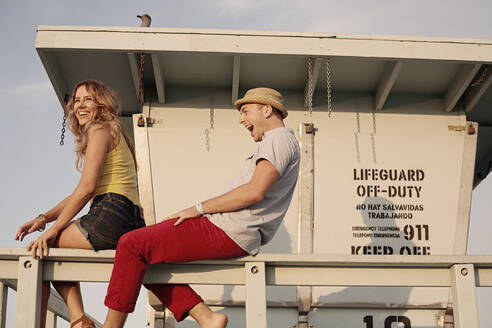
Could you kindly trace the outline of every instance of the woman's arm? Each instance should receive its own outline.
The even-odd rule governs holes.
[[[15,237],[15,240],[23,241],[24,237],[33,232],[38,230],[43,231],[47,223],[56,220],[56,219],[68,202],[71,195],[69,195],[54,207],[48,211],[43,214],[40,214],[38,217],[23,224],[18,230]]]
[[[88,139],[88,143],[85,155],[81,178],[72,194],[59,204],[66,202],[56,218],[55,223],[35,241],[28,245],[28,250],[32,251],[34,257],[38,248],[40,249],[40,257],[47,253],[48,248],[55,239],[59,233],[67,224],[85,205],[93,196],[99,181],[100,176],[106,155],[111,147],[111,137],[109,129],[102,125],[97,125],[93,126],[87,131]]]

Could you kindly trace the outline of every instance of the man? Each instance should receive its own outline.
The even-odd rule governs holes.
[[[298,143],[292,130],[284,126],[283,120],[287,115],[282,95],[275,90],[267,88],[256,88],[248,91],[244,97],[235,102],[235,106],[240,112],[240,124],[250,131],[251,136],[257,144],[254,153],[248,157],[236,177],[229,186],[226,193],[195,205],[169,216],[161,223],[135,230],[122,236],[118,243],[114,266],[105,302],[109,309],[104,327],[122,327],[128,313],[133,311],[146,269],[146,265],[161,262],[182,262],[211,259],[218,259],[257,254],[261,245],[265,244],[272,239],[282,220],[289,206],[297,180],[300,159]],[[183,320],[189,313],[201,327],[226,327],[228,318],[223,314],[212,312],[198,295],[187,285],[146,285],[174,315],[177,321]]]

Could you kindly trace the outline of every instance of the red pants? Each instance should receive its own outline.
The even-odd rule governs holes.
[[[200,260],[230,258],[248,254],[226,235],[224,231],[213,224],[204,216],[186,220],[177,226],[173,225],[176,220],[170,220],[128,232],[120,238],[117,247],[114,265],[104,304],[109,308],[123,312],[133,312],[146,269],[146,265],[161,262],[186,262]],[[187,285],[157,284],[146,284],[145,287],[152,291],[166,307],[172,311],[177,321],[183,320],[187,316],[190,309],[203,300]]]

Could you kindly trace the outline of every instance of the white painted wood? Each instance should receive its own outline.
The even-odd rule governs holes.
[[[147,325],[149,328],[169,328],[165,323],[164,318],[164,314],[165,313],[156,311],[153,307],[149,306],[147,307],[148,312]]]
[[[298,182],[299,201],[298,214],[298,241],[297,253],[302,254],[313,254],[313,248],[314,204],[314,144],[315,128],[312,123],[299,123],[300,166]],[[298,312],[304,314],[310,311],[312,300],[312,287],[308,286],[297,286]]]
[[[324,60],[323,58],[315,58],[315,60],[313,64],[312,73],[312,89],[313,97],[314,99],[314,95],[318,80],[319,80],[319,76],[322,64]],[[309,80],[308,78],[304,89],[304,107],[308,107],[309,105]],[[306,77],[308,75],[307,71],[306,73]]]
[[[476,287],[474,268],[472,264],[466,264],[462,265],[454,265],[451,269],[451,277],[453,285],[452,287],[453,295],[453,305],[454,327],[457,328],[478,328],[478,316],[476,292]]]
[[[267,266],[267,285],[289,285],[294,286],[298,285],[313,286],[410,286],[445,287],[450,285],[448,270],[444,268],[359,268],[355,269],[351,268],[327,267],[291,267],[285,266],[273,267]]]
[[[136,54],[130,52],[126,55],[128,56],[129,66],[131,72],[133,83],[135,90],[135,100],[137,97],[140,84],[139,69],[139,63],[137,59]],[[142,87],[142,97],[143,95],[143,85]]]
[[[168,309],[167,308],[163,310],[165,328],[175,328],[176,324],[176,321],[174,317],[172,312]]]
[[[376,110],[382,110],[388,96],[403,66],[403,61],[396,61],[392,62],[386,64],[385,72],[379,84],[375,97],[375,106]]]
[[[239,56],[234,56],[233,65],[232,89],[232,103],[233,105],[238,98],[239,88],[240,67],[240,63],[241,57]]]
[[[18,275],[17,301],[16,306],[16,328],[40,328],[40,308],[42,285],[42,269],[43,265],[40,260],[29,257],[20,257],[18,263],[19,268]]]
[[[445,112],[451,112],[457,103],[460,98],[463,94],[482,65],[483,64],[463,64],[460,68],[453,81],[446,92],[444,99],[443,108]]]
[[[492,256],[428,256],[424,257],[398,256],[375,257],[371,256],[358,256],[283,254],[261,254],[255,257],[245,257],[240,259],[161,264],[149,266],[152,277],[145,277],[145,283],[186,283],[191,281],[201,284],[246,284],[246,301],[248,324],[257,327],[265,327],[266,308],[265,285],[318,286],[324,285],[337,286],[449,286],[454,288],[453,295],[461,316],[465,315],[464,322],[469,322],[469,317],[476,309],[470,308],[470,297],[475,297],[470,292],[475,286],[492,286]],[[88,253],[97,252],[66,249],[49,255],[44,261],[43,267],[55,265],[69,272],[65,279],[78,280],[87,273],[81,267],[89,265],[94,265],[86,270],[94,272],[95,281],[109,281],[110,270],[106,261],[113,259],[109,257],[87,257]],[[25,249],[11,248],[0,249],[0,258],[6,258],[10,261],[16,262],[20,261],[19,274],[21,289],[18,295],[18,302],[24,305],[27,299],[34,304],[36,288],[25,289],[36,275],[31,272],[27,275],[21,267],[25,261],[32,261],[31,257],[23,255]],[[415,304],[403,304],[399,307],[410,309],[415,308],[434,309],[438,304],[421,305]],[[362,303],[346,303],[338,305],[347,308],[360,308]],[[37,274],[38,287],[40,291],[41,271],[38,264]],[[315,304],[318,308],[324,306],[333,307],[337,305],[332,303]],[[76,256],[70,254],[72,250],[85,261],[76,263]],[[278,304],[272,306],[296,306],[296,304]],[[46,275],[45,279],[57,279],[60,277]],[[75,264],[80,266],[77,270],[68,269]],[[468,270],[467,276],[462,274],[463,267]],[[28,325],[18,324],[17,327],[32,327]],[[62,254],[69,255],[67,260],[62,258]],[[50,268],[44,272],[57,272]],[[476,276],[478,280],[465,280]],[[366,308],[372,304],[364,304]]]
[[[475,86],[470,86],[467,90],[464,95],[464,108],[467,113],[473,110],[473,109],[478,103],[481,98],[492,83],[492,65],[484,65],[484,69],[487,69],[486,75],[483,81],[479,85]]]
[[[340,255],[332,254],[301,254],[271,253],[267,254],[261,253],[255,256],[246,256],[232,259],[200,261],[196,262],[173,264],[157,264],[160,265],[186,265],[191,266],[205,264],[219,264],[227,266],[234,265],[244,265],[245,262],[252,262],[257,261],[264,262],[268,265],[283,266],[323,266],[328,267],[332,266],[355,267],[382,267],[386,266],[393,267],[424,267],[449,268],[455,264],[462,264],[473,263],[475,267],[482,268],[492,268],[492,255],[471,255],[467,256],[443,255],[416,256],[398,255],[375,256],[371,255],[348,255],[344,254]],[[115,250],[107,250],[97,251],[78,249],[51,248],[49,254],[45,258],[45,262],[77,262],[100,263],[113,263],[115,254]],[[16,263],[20,257],[30,256],[30,252],[21,247],[0,247],[0,260],[3,260],[2,264],[12,261]],[[3,276],[4,272],[3,269],[0,273],[0,279],[8,279]]]
[[[137,173],[138,177],[139,198],[143,209],[144,217],[146,224],[149,225],[156,223],[153,191],[152,176],[150,157],[150,152],[148,138],[148,128],[146,120],[147,115],[140,114],[133,115],[134,129],[134,134],[135,150],[138,169]],[[143,115],[144,124],[143,128],[138,126],[138,122],[140,115]],[[145,105],[144,108],[148,109],[148,105]]]
[[[46,318],[46,322],[45,327],[48,328],[56,328],[57,326],[57,315],[51,311],[48,310],[47,313]]]
[[[0,328],[5,328],[6,322],[7,303],[8,297],[8,286],[6,285],[1,281],[0,282]]]
[[[246,310],[246,328],[266,328],[266,296],[265,273],[265,265],[261,262],[250,262],[245,265],[245,270]]]
[[[65,105],[65,94],[69,94],[70,90],[68,90],[69,87],[66,82],[64,76],[61,72],[59,65],[53,55],[49,55],[45,50],[38,49],[38,54],[45,69],[56,93],[59,101],[63,109]]]
[[[70,316],[66,305],[61,297],[56,291],[55,289],[51,289],[50,296],[48,302],[48,310],[54,313],[59,317],[69,322],[70,320]],[[4,283],[13,290],[17,291],[17,280],[9,280]],[[102,325],[89,315],[88,316],[96,323],[96,327],[101,327]]]
[[[477,286],[482,287],[492,287],[492,270],[488,269],[477,268],[475,265],[476,272],[477,270],[476,276],[477,278],[476,283],[477,281]]]
[[[441,287],[450,286],[447,270],[452,264],[432,268],[432,263],[425,266],[406,263],[397,267],[390,262],[372,267],[330,263],[297,263],[293,262],[277,265],[271,263],[266,265],[266,285],[307,286],[431,286]],[[157,264],[149,266],[144,279],[144,283],[168,283],[181,284],[185,283],[198,284],[225,284],[240,285],[245,284],[244,265],[252,262],[238,262],[234,264],[222,265],[214,263],[187,263]],[[113,265],[106,263],[48,262],[44,264],[46,268],[44,276],[45,280],[70,281],[82,281],[105,282],[109,281]],[[492,267],[481,269],[492,271]]]
[[[155,82],[155,86],[157,90],[158,97],[158,101],[161,105],[165,103],[165,78],[163,69],[160,64],[159,54],[153,53],[151,55]]]
[[[109,49],[117,51],[134,52],[184,51],[241,54],[273,54],[330,57],[343,56],[396,59],[422,59],[487,62],[492,62],[492,42],[488,40],[390,36],[379,36],[315,33],[296,33],[218,30],[166,29],[153,28],[141,29],[106,27],[73,27],[39,26],[36,43],[37,49]]]
[[[466,255],[471,207],[476,152],[478,132],[478,124],[474,122],[467,122],[467,132],[464,139],[464,146],[462,166],[460,191],[456,223],[454,247],[454,255]]]

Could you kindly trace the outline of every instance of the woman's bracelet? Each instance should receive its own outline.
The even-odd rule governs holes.
[[[44,231],[47,224],[47,219],[46,215],[42,214],[39,214],[36,218],[36,220],[40,220],[42,224],[42,227],[38,228],[37,230],[41,232],[42,231]]]

